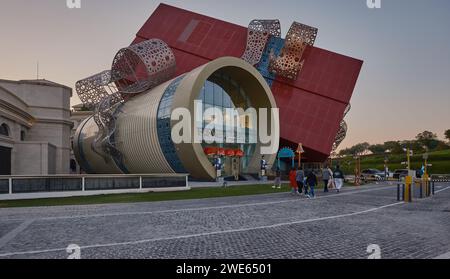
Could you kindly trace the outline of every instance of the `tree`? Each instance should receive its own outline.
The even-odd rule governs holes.
[[[355,145],[351,148],[353,156],[354,155],[360,155],[366,151],[370,146],[370,144],[366,142]]]
[[[390,151],[393,154],[399,154],[403,153],[403,149],[400,143],[401,142],[395,141],[389,141],[384,143],[385,149]]]
[[[372,145],[367,148],[373,153],[376,154],[384,153],[387,149],[386,149],[384,144],[374,144],[376,145]]]
[[[424,144],[417,140],[404,140],[406,141],[401,141],[400,143],[403,149],[403,147],[405,147],[410,149],[414,151],[414,153],[419,154],[417,153],[422,153],[425,151],[424,146]]]
[[[425,131],[423,132],[418,134],[416,137],[417,142],[423,146],[425,146],[430,150],[434,149],[438,146],[439,142],[437,138],[437,135],[429,131]]]
[[[450,149],[450,146],[446,143],[442,141],[439,141],[439,142],[436,148],[435,147],[435,151],[438,151]]]
[[[339,156],[346,156],[351,155],[351,153],[350,148],[346,148],[339,151]]]
[[[450,141],[450,129],[448,130],[446,130],[444,134],[445,134],[445,138]]]

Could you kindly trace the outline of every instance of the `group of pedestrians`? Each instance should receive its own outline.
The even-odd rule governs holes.
[[[294,168],[290,170],[289,177],[291,188],[291,194],[296,195],[301,195],[303,192],[306,198],[315,198],[315,189],[318,185],[318,179],[316,175],[313,170],[309,169],[305,171],[300,167],[297,170]],[[342,171],[338,165],[333,172],[327,165],[322,170],[322,178],[324,185],[324,192],[327,193],[330,189],[335,188],[337,193],[339,193],[344,183],[344,175]],[[276,175],[275,183],[274,188],[281,188],[281,172],[278,168]]]

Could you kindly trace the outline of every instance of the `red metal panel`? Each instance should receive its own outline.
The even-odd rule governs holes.
[[[272,90],[280,110],[281,132],[282,144],[288,144],[295,148],[297,143],[302,142],[307,152],[306,158],[311,161],[324,161],[328,156],[345,109],[351,98],[363,61],[315,47],[308,47],[304,53],[305,63],[299,77],[293,81],[277,77],[272,86]],[[247,28],[167,5],[162,3],[155,11],[137,34],[137,38],[133,43],[152,38],[158,38],[164,40],[174,51],[177,62],[177,74],[180,75],[219,57],[228,56],[240,57],[243,53],[246,45],[247,33]]]

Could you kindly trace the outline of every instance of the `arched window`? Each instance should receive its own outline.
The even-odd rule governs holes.
[[[0,135],[7,136],[11,135],[10,134],[10,130],[8,125],[4,123],[1,125],[0,126]]]

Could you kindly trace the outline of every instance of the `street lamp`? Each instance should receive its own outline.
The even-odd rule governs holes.
[[[355,186],[359,186],[360,185],[361,175],[361,167],[360,163],[361,163],[360,157],[357,153],[353,158],[355,159]]]
[[[385,155],[384,162],[385,176],[385,180],[389,180],[389,172],[388,165],[387,165],[389,161],[389,159],[388,155]]]
[[[407,168],[409,172],[411,170],[410,157],[413,156],[413,150],[412,150],[408,147],[409,148],[404,148],[402,149],[406,152],[407,156]]]
[[[424,169],[423,173],[426,174],[428,174],[428,152],[426,153],[424,153],[422,157],[425,162],[424,162],[425,164],[423,165]]]
[[[298,147],[296,151],[297,154],[298,152],[298,167],[301,168],[301,154],[305,152],[302,146],[302,143],[300,143],[299,142]]]

